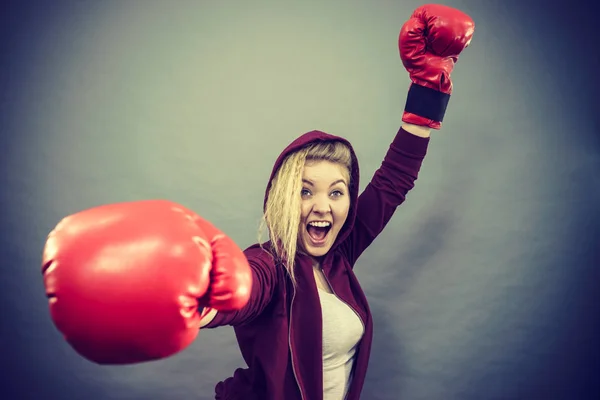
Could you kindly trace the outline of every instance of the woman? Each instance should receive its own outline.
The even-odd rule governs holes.
[[[429,129],[405,123],[394,140],[382,164],[362,194],[358,198],[358,164],[350,143],[341,138],[314,131],[301,136],[284,151],[275,164],[265,200],[265,220],[272,237],[279,238],[279,245],[271,250],[271,243],[250,247],[245,253],[256,273],[250,302],[238,312],[209,314],[202,321],[208,328],[233,324],[243,356],[250,368],[237,371],[235,375],[217,386],[218,398],[253,398],[250,393],[255,393],[254,382],[260,382],[265,391],[255,398],[294,399],[299,388],[303,399],[317,399],[320,392],[327,399],[343,399],[348,391],[348,398],[358,398],[366,371],[373,329],[367,301],[352,270],[356,260],[382,230],[415,181],[428,144]],[[351,377],[352,369],[358,380]],[[268,398],[267,393],[278,394]]]
[[[233,325],[247,369],[240,369],[216,386],[216,399],[359,399],[364,382],[373,334],[373,324],[368,303],[352,269],[359,257],[382,231],[415,182],[428,147],[431,128],[439,130],[453,86],[449,77],[461,51],[470,43],[474,29],[473,20],[462,12],[445,6],[429,5],[418,8],[403,26],[399,38],[400,55],[412,81],[402,119],[404,123],[393,140],[381,165],[359,197],[359,164],[349,141],[320,131],[307,132],[289,145],[276,160],[265,194],[263,222],[272,240],[252,246],[242,252],[227,236],[192,211],[170,201],[145,201],[106,205],[77,213],[63,220],[49,236],[44,253],[44,276],[53,321],[76,351],[88,359],[101,364],[121,364],[161,359],[182,350],[194,340],[199,329]]]

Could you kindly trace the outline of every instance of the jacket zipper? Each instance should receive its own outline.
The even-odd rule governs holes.
[[[332,292],[340,301],[348,306],[356,315],[360,321],[363,327],[363,333],[366,329],[365,324],[360,315],[353,307],[338,296],[334,289],[325,273],[324,269],[321,269],[324,277],[328,284]],[[353,385],[350,385],[348,392],[345,396],[344,399],[346,399],[350,392],[350,387]]]
[[[348,306],[356,315],[360,321],[363,327],[363,332],[365,329],[365,324],[360,315],[351,305],[347,303],[338,296],[330,282],[326,275],[324,271],[322,271],[325,278],[332,292],[340,301]]]
[[[288,339],[290,350],[291,358],[291,362],[294,376],[297,384],[300,391],[301,399],[303,400],[305,399],[301,384],[298,378],[296,371],[294,359],[294,355],[292,343],[292,335],[291,337],[293,319],[292,317],[293,309],[293,305],[296,294],[296,289],[294,288],[290,309],[290,320],[289,335]]]

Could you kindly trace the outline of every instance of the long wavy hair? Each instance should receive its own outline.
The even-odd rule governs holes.
[[[281,260],[294,286],[296,282],[294,271],[295,259],[297,253],[301,214],[301,201],[302,179],[304,166],[311,163],[321,161],[327,161],[339,164],[344,167],[343,171],[349,187],[351,183],[352,158],[350,148],[340,141],[325,141],[310,144],[290,154],[286,157],[274,176],[268,195],[264,213],[261,219],[258,234],[260,244],[265,230],[267,228],[272,248],[276,257]]]

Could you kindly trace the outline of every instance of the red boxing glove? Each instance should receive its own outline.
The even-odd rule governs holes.
[[[434,129],[440,129],[441,125],[452,90],[451,73],[460,54],[471,42],[475,27],[474,21],[466,14],[456,9],[442,5],[431,4],[422,6],[416,9],[409,20],[402,27],[398,41],[401,60],[409,74],[412,83],[409,92],[402,120],[416,125],[427,126]]]
[[[76,352],[91,361],[100,364],[129,364],[165,358],[186,349],[199,333],[202,307],[211,307],[221,311],[232,311],[242,308],[249,299],[252,280],[251,270],[243,253],[234,242],[208,222],[189,210],[172,202],[160,200],[118,203],[92,208],[64,218],[49,235],[43,253],[43,275],[52,321]]]

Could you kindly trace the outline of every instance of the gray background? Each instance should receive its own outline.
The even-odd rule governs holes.
[[[409,80],[397,54],[397,33],[419,1],[131,1],[3,2],[0,21],[1,235],[1,334],[2,399],[210,399],[215,385],[243,364],[230,327],[203,332],[189,349],[165,361],[125,367],[98,367],[78,357],[61,338],[49,318],[39,267],[44,238],[62,216],[99,204],[138,199],[167,198],[189,206],[224,230],[243,248],[255,242],[265,184],[273,162],[285,145],[305,131],[319,129],[347,137],[359,153],[363,188],[378,166],[400,123]],[[363,398],[423,400],[520,399],[591,399],[598,395],[598,299],[600,168],[598,133],[598,51],[592,10],[571,2],[499,1],[442,1],[469,13],[477,23],[475,38],[458,62],[453,77],[455,88],[442,131],[436,132],[416,187],[383,234],[359,261],[356,270],[371,303],[375,320],[375,341]]]

